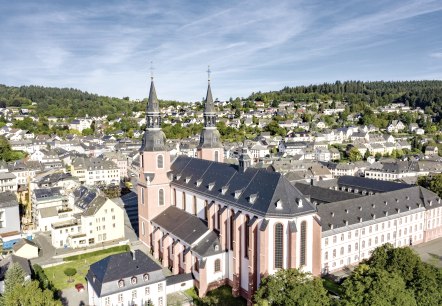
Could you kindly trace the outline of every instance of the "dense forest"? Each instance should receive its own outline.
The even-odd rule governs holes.
[[[440,114],[442,109],[442,81],[436,80],[431,81],[399,81],[401,82],[387,81],[366,82],[358,81],[337,81],[334,83],[326,83],[317,85],[286,87],[279,91],[253,93],[248,99],[259,101],[270,102],[277,101],[311,102],[332,100],[335,101],[344,101],[349,103],[351,111],[360,111],[364,109],[367,103],[374,107],[381,106],[394,102],[400,102],[411,107],[419,107],[428,111]]]
[[[46,117],[50,116],[61,117],[82,117],[86,115],[93,116],[122,115],[130,116],[132,112],[144,110],[146,104],[138,102],[129,101],[129,97],[121,99],[93,94],[70,88],[53,88],[38,86],[26,86],[16,87],[0,85],[0,107],[13,106],[17,107],[28,108],[40,117]],[[183,103],[172,101],[160,101],[160,105],[178,105]],[[37,105],[31,105],[34,101]]]

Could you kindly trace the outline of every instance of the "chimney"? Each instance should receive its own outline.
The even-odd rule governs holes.
[[[136,251],[134,250],[131,251],[132,256],[132,260],[135,261],[136,259]]]

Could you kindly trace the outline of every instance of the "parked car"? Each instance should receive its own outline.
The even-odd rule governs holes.
[[[83,284],[79,283],[78,282],[75,286],[75,287],[77,290],[77,292],[83,292],[85,289]]]

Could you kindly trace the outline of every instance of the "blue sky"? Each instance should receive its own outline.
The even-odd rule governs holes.
[[[0,83],[8,85],[37,85],[75,88],[109,96],[143,98],[148,94],[150,62],[153,61],[156,88],[160,99],[174,99],[182,101],[200,100],[205,94],[207,82],[207,65],[211,66],[213,95],[222,99],[240,96],[248,96],[251,92],[277,90],[285,86],[305,85],[340,80],[387,80],[442,79],[442,1],[438,0],[360,0],[199,1],[195,0],[181,1],[166,0],[150,1],[71,1],[18,1],[0,0]]]

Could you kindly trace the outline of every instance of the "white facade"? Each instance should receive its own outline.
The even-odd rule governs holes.
[[[343,269],[345,266],[358,264],[363,259],[368,259],[374,249],[386,243],[391,243],[394,247],[407,246],[413,244],[421,243],[424,239],[425,221],[425,208],[421,208],[395,215],[368,221],[335,230],[329,230],[322,233],[321,245],[322,253],[322,271],[326,272]],[[442,209],[438,207],[436,210],[441,218]],[[440,226],[441,219],[439,218],[439,223],[434,224]]]
[[[145,305],[149,300],[156,306],[167,306],[166,285],[166,281],[162,281],[147,285],[143,285],[141,282],[136,285],[127,285],[127,290],[104,296],[99,296],[94,290],[89,281],[88,280],[89,305],[100,306],[125,305]]]

